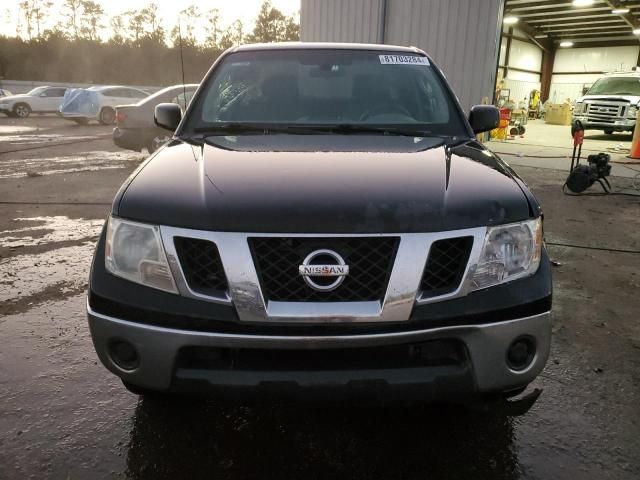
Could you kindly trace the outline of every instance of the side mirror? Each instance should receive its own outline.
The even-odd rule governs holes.
[[[162,103],[155,106],[154,119],[155,124],[160,127],[174,132],[181,120],[182,112],[179,105],[171,103]]]
[[[475,134],[492,130],[499,126],[500,116],[499,110],[495,106],[489,105],[477,105],[473,107],[472,106],[469,117],[469,122]]]

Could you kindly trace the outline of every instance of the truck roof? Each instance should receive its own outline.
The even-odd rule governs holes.
[[[609,72],[605,73],[604,77],[636,77],[640,78],[640,71],[635,71],[633,72]]]
[[[325,49],[348,50],[366,50],[383,51],[387,52],[391,51],[395,52],[416,53],[424,54],[425,52],[415,47],[400,46],[396,45],[376,44],[352,43],[316,42],[282,42],[278,43],[266,43],[246,44],[235,47],[232,51],[247,51],[270,50],[308,49]]]

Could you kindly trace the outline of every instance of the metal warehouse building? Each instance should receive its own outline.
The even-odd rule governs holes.
[[[522,124],[525,115],[556,125],[568,125],[575,106],[586,109],[581,98],[600,79],[606,76],[634,73],[640,77],[640,10],[640,3],[624,0],[301,0],[301,37],[303,41],[383,43],[418,47],[426,51],[442,69],[465,109],[488,100],[501,108],[506,104]],[[609,107],[630,113],[624,101]],[[547,116],[546,111],[559,111],[561,115]],[[616,129],[603,127],[604,133],[608,135]]]
[[[468,110],[471,106],[493,98],[500,45],[503,7],[504,0],[301,0],[301,40],[306,41],[318,41],[380,43],[416,46],[426,51],[438,64],[448,79],[464,108]]]

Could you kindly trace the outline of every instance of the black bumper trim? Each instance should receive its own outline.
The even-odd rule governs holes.
[[[124,319],[147,325],[201,332],[235,333],[277,335],[321,335],[371,333],[388,333],[413,330],[423,328],[434,328],[461,325],[478,325],[506,321],[548,312],[551,308],[551,296],[526,304],[503,309],[489,311],[474,315],[463,315],[437,320],[430,319],[414,320],[381,324],[301,325],[281,325],[249,324],[188,315],[181,315],[134,307],[109,300],[89,291],[89,305],[98,313]]]

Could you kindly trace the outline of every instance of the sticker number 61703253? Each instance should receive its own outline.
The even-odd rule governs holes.
[[[379,55],[380,63],[383,64],[392,64],[415,65],[420,65],[429,66],[429,62],[427,58],[422,56],[404,55],[388,55]]]

